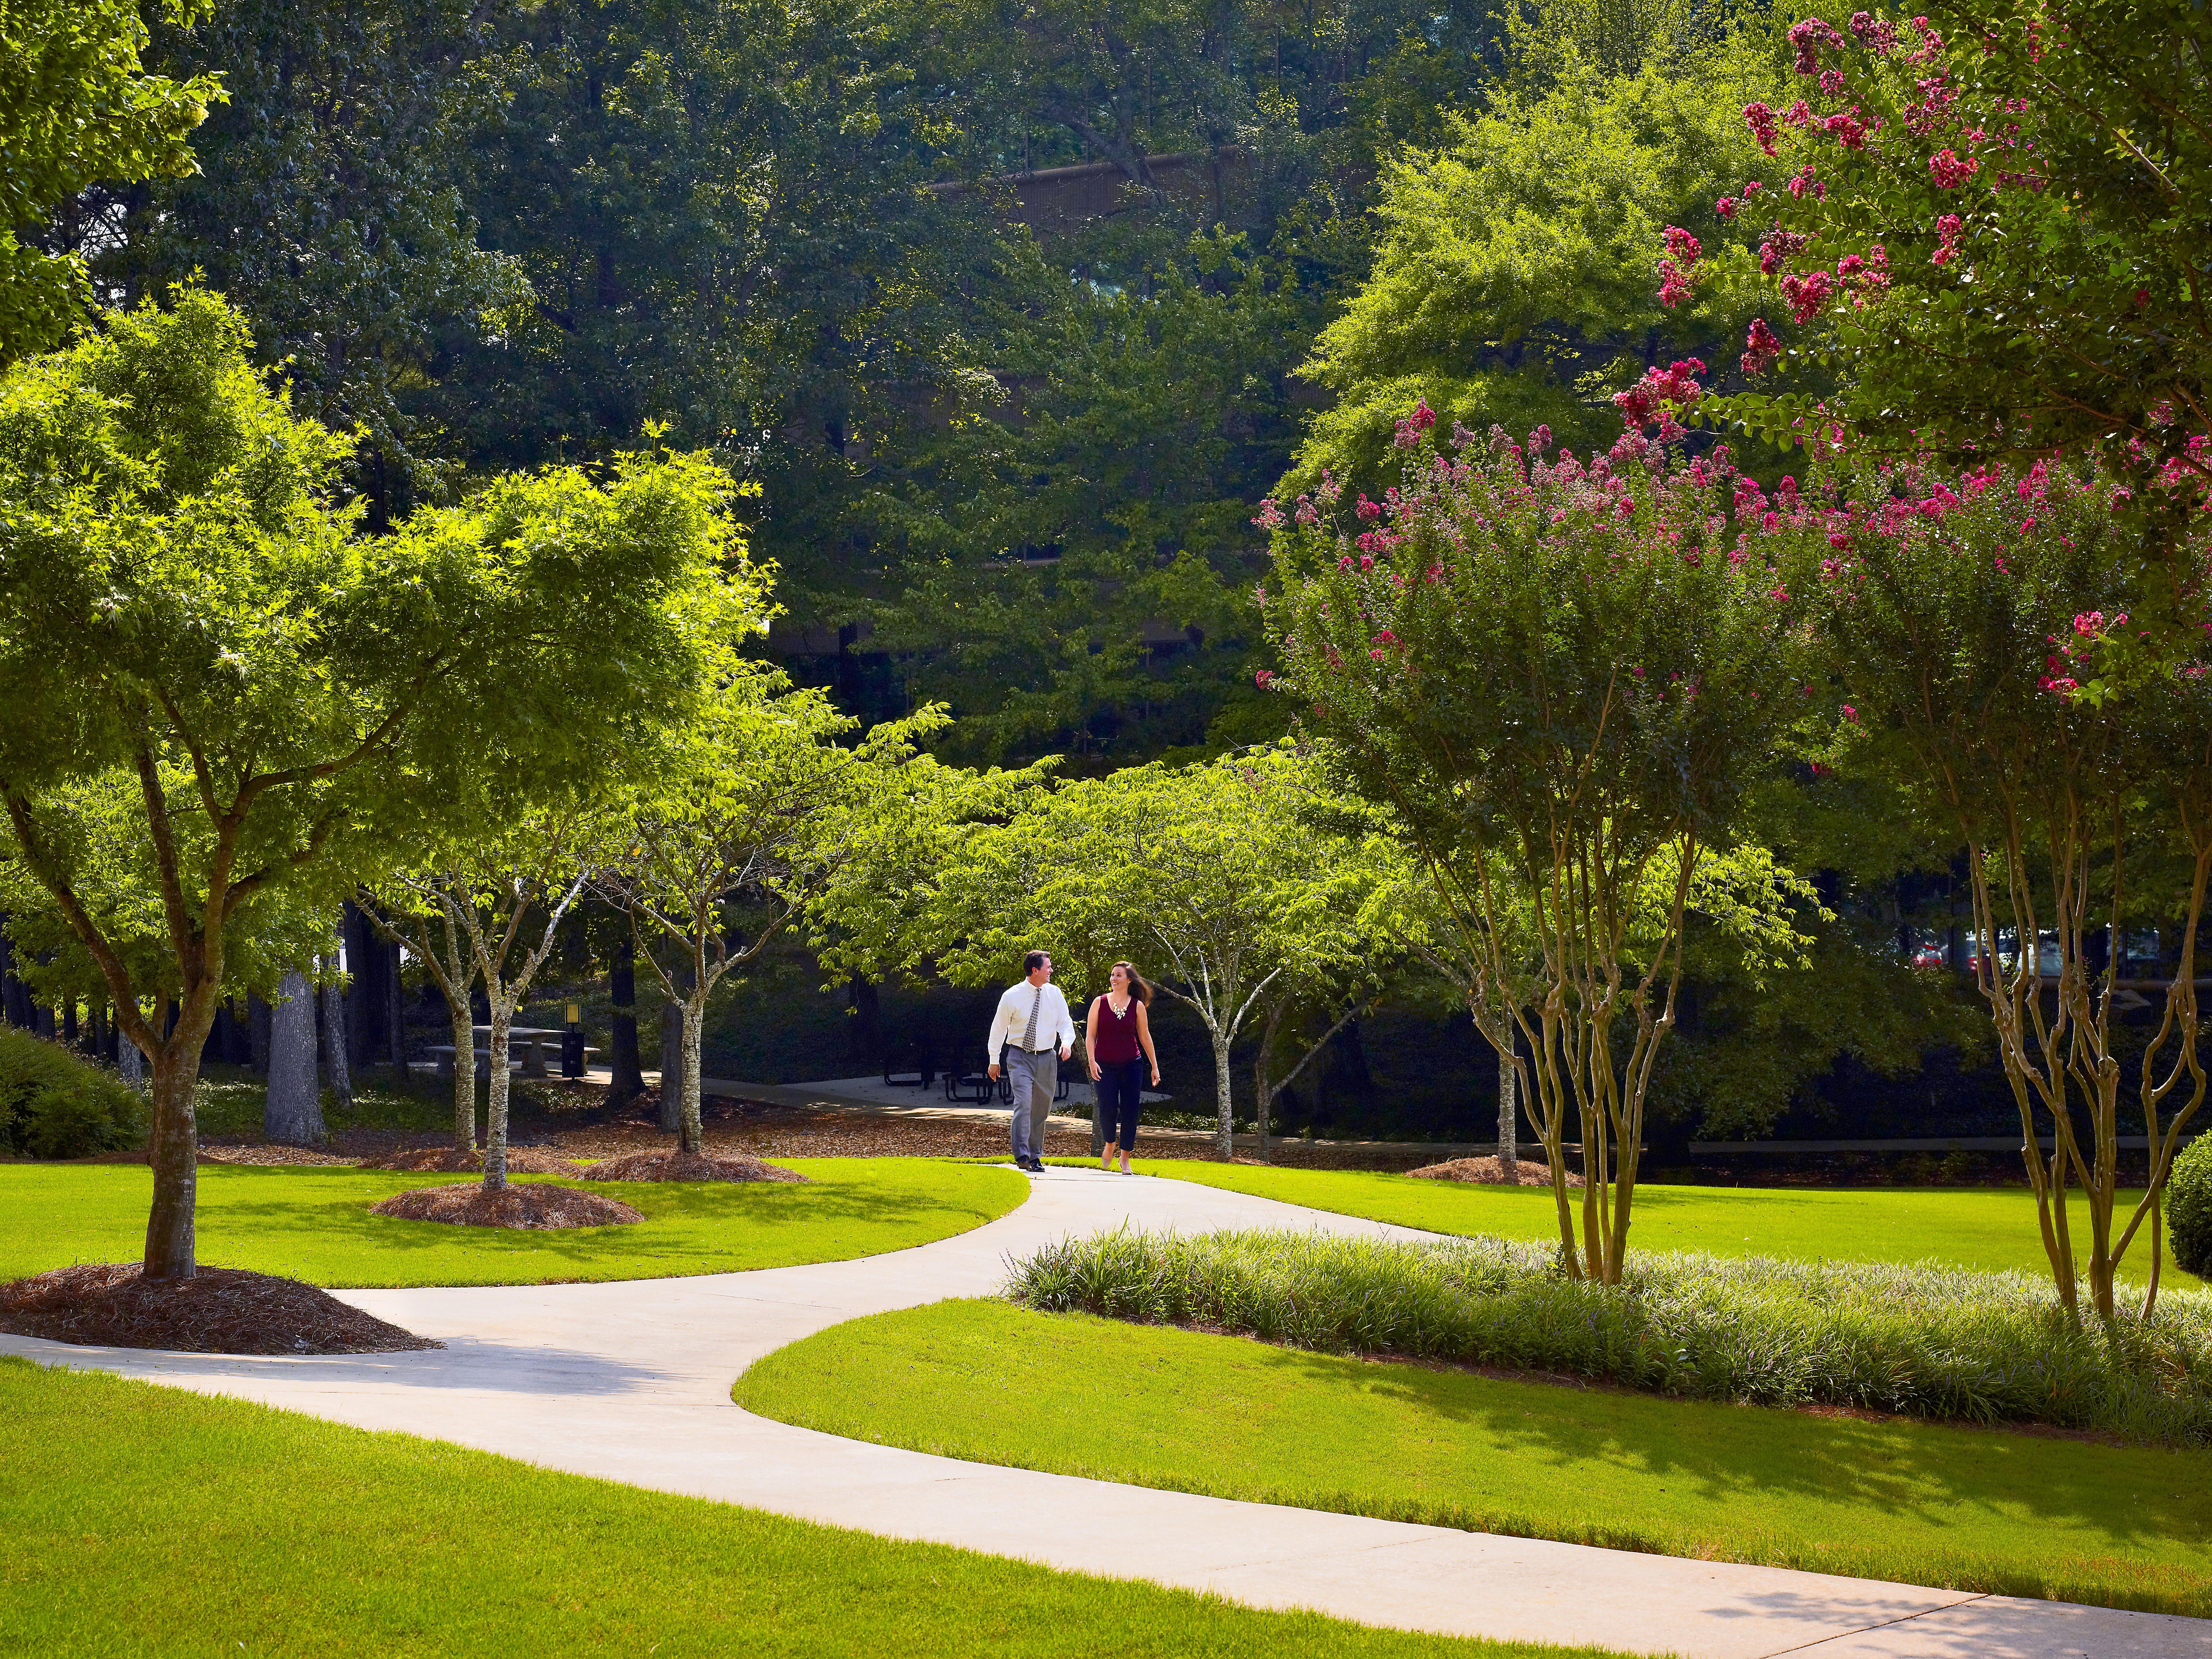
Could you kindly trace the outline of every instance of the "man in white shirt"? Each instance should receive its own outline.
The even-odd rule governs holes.
[[[1058,1063],[1069,1058],[1076,1035],[1065,997],[1057,987],[1048,984],[1053,965],[1048,953],[1032,950],[1024,958],[1026,978],[1002,994],[987,1044],[989,1078],[999,1079],[1002,1053],[1014,1097],[1010,1129],[1014,1162],[1019,1169],[1042,1173],[1046,1120],[1056,1093]]]

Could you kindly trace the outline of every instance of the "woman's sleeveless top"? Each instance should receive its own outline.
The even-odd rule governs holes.
[[[1138,1035],[1138,1005],[1133,998],[1121,1015],[1115,1015],[1110,999],[1102,994],[1098,1000],[1097,1030],[1091,1057],[1102,1066],[1127,1063],[1142,1057]]]

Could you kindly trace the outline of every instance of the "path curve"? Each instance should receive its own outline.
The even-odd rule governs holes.
[[[720,1275],[576,1285],[343,1291],[349,1303],[448,1345],[445,1350],[376,1355],[262,1358],[85,1348],[0,1334],[0,1352],[278,1406],[362,1427],[433,1437],[553,1468],[908,1539],[933,1540],[1079,1570],[1215,1592],[1258,1607],[1305,1607],[1368,1624],[1716,1659],[2203,1659],[2212,1651],[2212,1622],[1484,1534],[1223,1499],[962,1462],[832,1437],[751,1415],[731,1402],[735,1377],[772,1350],[853,1317],[998,1289],[1009,1256],[1125,1221],[1149,1227],[1310,1226],[1336,1234],[1413,1238],[1428,1235],[1188,1182],[1054,1167],[1013,1212],[970,1231],[908,1250],[857,1260]]]

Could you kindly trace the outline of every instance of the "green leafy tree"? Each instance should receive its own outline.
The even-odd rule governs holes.
[[[336,430],[361,432],[349,473],[380,528],[416,501],[439,494],[440,470],[453,459],[425,401],[458,343],[511,325],[530,293],[514,261],[481,247],[464,197],[465,142],[503,106],[507,71],[488,8],[464,0],[245,0],[217,9],[189,29],[178,18],[157,25],[148,52],[152,64],[197,84],[220,72],[228,100],[193,137],[198,166],[175,176],[88,191],[76,202],[70,226],[104,288],[135,301],[191,279],[221,290],[252,319],[258,361],[284,366],[296,408]]]
[[[507,483],[472,507],[422,516],[392,537],[362,539],[330,489],[345,442],[292,412],[247,363],[247,326],[217,298],[185,290],[171,309],[117,313],[66,351],[21,363],[0,381],[0,696],[12,713],[0,731],[0,787],[17,854],[101,969],[123,1031],[150,1062],[154,1188],[144,1265],[149,1279],[189,1278],[194,1269],[195,1081],[201,1048],[222,994],[234,915],[276,893],[377,869],[406,826],[432,818],[483,759],[557,770],[683,713],[696,680],[702,646],[672,616],[678,595],[716,583],[723,477],[684,458],[635,457],[605,488],[571,472]],[[179,1000],[176,1024],[164,1032],[139,1010],[151,990],[94,914],[93,890],[114,878],[99,862],[86,789],[127,779]]]
[[[1357,890],[1366,877],[1363,844],[1319,832],[1304,814],[1315,787],[1315,762],[1287,749],[1270,749],[1194,767],[1137,766],[1042,793],[1010,821],[966,837],[933,894],[944,972],[957,983],[991,983],[1026,949],[1044,949],[1068,965],[1073,990],[1103,991],[1109,963],[1124,956],[1146,969],[1163,992],[1193,1010],[1206,1033],[1215,1061],[1216,1152],[1225,1160],[1232,1152],[1231,1048],[1267,1012],[1272,988],[1349,952],[1341,938],[1358,915]]]
[[[54,343],[90,307],[91,290],[82,259],[40,245],[53,216],[80,193],[101,182],[131,182],[193,170],[188,136],[224,93],[213,75],[175,81],[142,67],[149,35],[138,6],[119,0],[79,4],[48,0],[10,0],[0,11],[0,362]],[[170,27],[186,28],[207,9],[195,0],[169,0],[159,14]]]
[[[2151,1219],[2181,1133],[2205,1098],[2193,954],[2212,872],[2212,707],[2199,661],[2159,672],[2129,690],[2084,696],[2075,678],[2101,639],[2129,628],[2148,581],[2126,520],[2113,514],[2113,483],[2040,465],[2022,475],[1988,466],[1959,480],[1932,469],[1839,471],[1822,495],[1794,502],[1779,532],[1799,544],[1791,580],[1814,598],[1843,706],[1836,758],[1842,767],[1899,778],[1948,822],[1966,853],[1972,893],[1977,986],[1986,1003],[2023,1132],[2023,1155],[2056,1286],[2069,1312],[2077,1306],[2075,1249],[2066,1193],[2078,1181],[2089,1212],[2086,1279],[2095,1313],[2113,1316],[2118,1267],[2140,1227]],[[2114,1021],[2122,954],[2111,942],[2146,922],[2177,927],[2181,945],[2154,1035],[2138,1054],[2124,1056]],[[2132,1206],[2121,1205],[2118,1141],[2124,1089],[2131,1091],[2150,1141],[2149,1181]]]
[[[850,748],[836,741],[855,726],[817,690],[792,689],[783,676],[755,665],[732,665],[696,720],[654,751],[652,783],[636,788],[592,879],[601,896],[626,913],[645,962],[682,1017],[683,1094],[678,1121],[679,1153],[702,1154],[700,1039],[708,1001],[722,980],[752,962],[781,932],[800,921],[842,866],[882,842],[878,820],[902,806],[902,774],[916,758],[916,743],[944,722],[936,708],[875,727]]]
[[[1579,1241],[1565,1186],[1554,1184],[1563,1257],[1571,1272],[1619,1283],[1626,1251],[1650,1073],[1676,1015],[1686,913],[1740,889],[1729,860],[1747,783],[1771,761],[1789,661],[1790,598],[1749,540],[1730,541],[1729,473],[1707,460],[1677,468],[1636,428],[1590,463],[1524,453],[1500,434],[1486,457],[1464,431],[1435,444],[1419,419],[1410,422],[1406,483],[1387,508],[1364,502],[1355,524],[1338,527],[1310,504],[1291,525],[1271,505],[1262,520],[1281,529],[1287,588],[1268,605],[1294,690],[1316,728],[1336,740],[1360,789],[1398,814],[1468,953],[1488,957],[1492,984],[1516,983],[1514,905],[1533,905],[1540,995],[1511,999],[1532,1073],[1531,1110],[1555,1171],[1572,1122],[1585,1174]],[[1698,389],[1680,363],[1623,394],[1632,419],[1656,414],[1666,434]]]
[[[1520,434],[1541,425],[1577,452],[1605,445],[1616,430],[1607,400],[1656,364],[1696,351],[1708,356],[1748,319],[1747,297],[1715,289],[1680,313],[1661,307],[1652,276],[1653,247],[1670,223],[1710,234],[1721,225],[1712,204],[1737,185],[1756,153],[1738,112],[1780,78],[1764,33],[1751,32],[1622,74],[1607,71],[1565,40],[1546,76],[1502,93],[1481,115],[1455,120],[1444,143],[1386,163],[1377,213],[1382,226],[1371,272],[1318,337],[1303,374],[1332,393],[1283,486],[1289,495],[1311,492],[1328,467],[1339,480],[1374,492],[1396,479],[1395,426],[1420,404],[1480,432],[1497,422]]]

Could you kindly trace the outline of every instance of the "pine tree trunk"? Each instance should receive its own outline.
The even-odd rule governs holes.
[[[389,1060],[403,1085],[408,1081],[407,1070],[402,949],[396,941],[386,941],[384,946],[387,951],[386,980],[386,983]]]
[[[264,1136],[272,1142],[307,1146],[320,1145],[325,1138],[317,1076],[314,992],[305,975],[295,969],[286,972],[281,985],[282,1001],[272,1008],[270,1062],[264,1106]]]
[[[346,1012],[347,997],[332,978],[326,978],[321,996],[325,1054],[329,1087],[340,1105],[349,1111],[353,1104]],[[326,966],[334,975],[337,963],[336,957],[326,960]]]
[[[503,997],[491,1000],[488,1048],[489,1096],[483,1164],[483,1184],[488,1190],[498,1190],[507,1185],[507,1162],[511,1075],[507,1062],[512,1011]]]
[[[635,1003],[634,941],[625,933],[615,945],[610,977],[610,990],[612,1006],[608,1105],[618,1107],[635,1099],[644,1090]]]
[[[680,1133],[684,1116],[684,1102],[687,1089],[684,1065],[684,1006],[672,1000],[664,1002],[661,1014],[660,1041],[661,1054],[659,1113],[659,1127],[663,1133]]]

